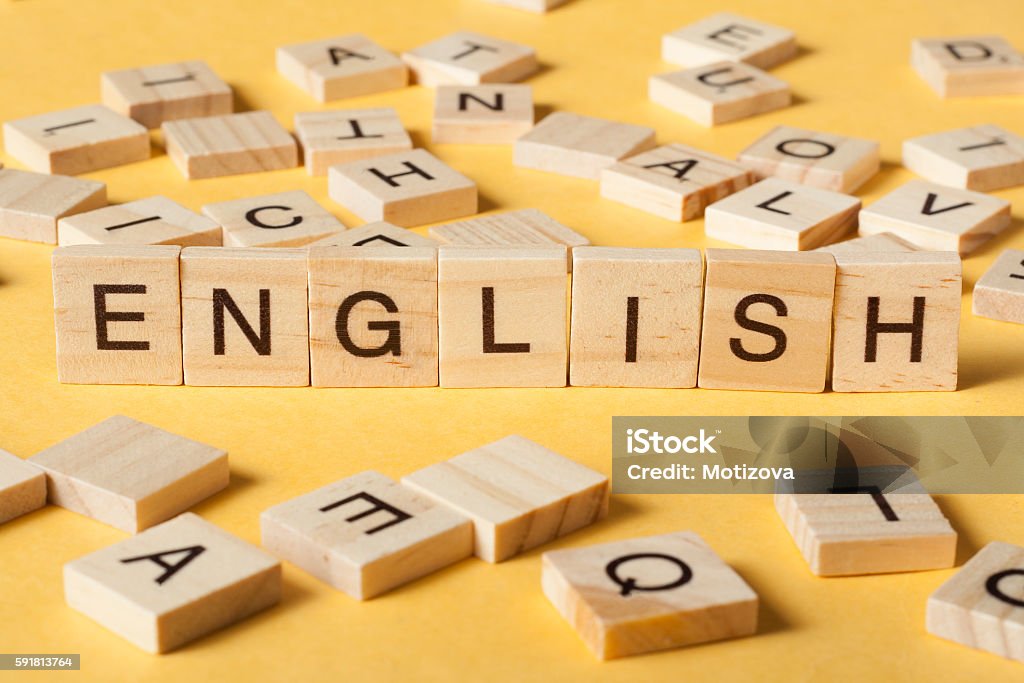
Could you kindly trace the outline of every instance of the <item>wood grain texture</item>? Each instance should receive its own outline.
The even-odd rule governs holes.
[[[662,38],[661,56],[664,61],[688,67],[695,67],[725,60],[747,63],[762,69],[768,69],[795,56],[797,49],[794,31],[728,12],[720,12],[666,34]]]
[[[1007,249],[1002,252],[977,282],[973,290],[972,305],[974,315],[1009,322],[1024,323],[1024,250]]]
[[[45,472],[32,464],[0,448],[0,524],[1,524],[44,507],[47,500],[47,490]]]
[[[413,73],[418,84],[430,87],[445,85],[475,85],[483,83],[507,83],[522,80],[539,69],[535,50],[529,46],[470,31],[458,31],[403,53],[402,57]]]
[[[296,141],[277,121],[271,113],[266,111],[252,111],[226,115],[165,122],[162,127],[167,153],[186,179],[197,179],[293,168],[298,165],[298,153]]]
[[[1024,94],[1024,56],[1002,37],[995,35],[973,35],[941,38],[918,38],[911,41],[911,65],[921,78],[942,98],[951,97]]]
[[[289,247],[304,246],[316,241],[338,235],[345,230],[345,226],[332,214],[319,204],[306,192],[299,190],[289,191],[208,204],[202,207],[203,214],[222,227],[224,247]]]
[[[651,76],[648,83],[648,94],[651,101],[709,127],[757,115],[789,106],[791,102],[791,92],[789,84],[751,65],[729,61],[721,61],[689,69]]]
[[[478,85],[440,86],[436,88],[432,129],[432,139],[434,143],[484,144],[509,144],[531,129],[534,123],[533,91],[531,86],[515,84],[480,84]]]
[[[150,245],[219,246],[223,243],[221,226],[213,220],[191,210],[164,196],[155,196],[120,204],[108,206],[60,218],[57,225],[58,242],[61,246],[82,245],[108,245],[127,246]]]
[[[844,241],[817,248],[813,251],[827,252],[836,255],[844,253],[865,252],[910,252],[919,250],[916,246],[894,234],[886,232],[881,232],[867,236],[857,237]]]
[[[596,180],[600,177],[601,170],[622,159],[655,147],[655,131],[649,127],[623,123],[565,112],[554,112],[546,117],[530,131],[519,138],[514,144],[513,163],[517,166]]]
[[[102,103],[113,110],[138,122],[149,129],[159,128],[163,121],[228,114],[233,112],[233,91],[203,60],[191,60],[182,62],[103,72],[100,79]]]
[[[982,192],[987,192],[1024,184],[1024,138],[995,125],[987,124],[915,137],[904,141],[902,149],[903,165],[921,177],[939,184]]]
[[[0,236],[51,244],[57,244],[57,224],[59,219],[73,214],[97,209],[107,204],[107,193],[105,183],[59,175],[50,175],[0,167]]]
[[[408,71],[406,65],[395,55],[362,34],[350,34],[327,39],[288,45],[277,48],[276,55],[277,70],[284,77],[321,103],[402,88],[408,84]]]
[[[331,166],[367,158],[392,154],[413,149],[413,144],[395,109],[390,107],[353,109],[295,113],[295,131],[302,147],[307,172],[313,176],[325,176]]]

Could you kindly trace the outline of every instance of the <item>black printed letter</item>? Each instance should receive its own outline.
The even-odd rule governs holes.
[[[225,327],[224,310],[228,311],[257,353],[262,356],[271,355],[271,324],[270,289],[259,289],[260,305],[259,319],[260,323],[260,331],[258,335],[247,320],[227,290],[214,288],[212,298],[213,306],[214,350],[215,355],[225,355]]]
[[[128,558],[120,560],[124,563],[131,563],[149,560],[164,569],[164,573],[155,579],[156,584],[161,585],[207,550],[204,546],[198,545]],[[181,560],[172,564],[165,561],[163,557],[185,553]]]
[[[926,297],[914,297],[913,320],[909,323],[879,323],[880,297],[869,297],[867,309],[866,339],[865,350],[865,362],[871,363],[876,362],[877,357],[878,335],[882,333],[894,333],[911,334],[910,362],[916,363],[921,362],[922,354],[925,309]]]
[[[738,338],[730,338],[730,348],[734,355],[742,360],[752,362],[767,362],[775,360],[782,356],[787,348],[787,338],[785,332],[781,329],[772,325],[752,320],[747,315],[747,310],[754,304],[763,303],[772,306],[778,316],[783,317],[789,316],[786,304],[780,298],[766,294],[752,294],[743,298],[737,305],[734,312],[734,319],[739,326],[748,330],[761,333],[773,338],[777,344],[774,349],[765,353],[750,353],[743,348],[742,341]]]
[[[98,284],[93,286],[94,292],[94,311],[96,327],[96,342],[98,350],[136,350],[147,351],[151,348],[149,341],[109,341],[107,322],[141,322],[145,320],[145,312],[107,312],[106,298],[107,294],[145,294],[147,290],[146,285],[110,285]]]
[[[387,339],[380,346],[372,347],[360,347],[353,342],[348,330],[348,322],[353,308],[361,302],[370,301],[380,304],[389,313],[395,314],[400,311],[392,299],[383,293],[372,291],[361,291],[347,297],[338,308],[335,325],[337,338],[345,350],[354,356],[366,358],[378,357],[390,354],[394,356],[401,356],[401,342],[400,323],[396,321],[372,321],[367,323],[367,329],[375,331],[388,331]]]
[[[482,314],[483,353],[530,353],[530,343],[495,343],[495,316],[494,287],[483,287],[481,291],[482,303]]]

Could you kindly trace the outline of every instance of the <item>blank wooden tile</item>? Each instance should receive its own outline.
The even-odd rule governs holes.
[[[436,143],[490,144],[509,144],[531,129],[534,121],[532,86],[513,84],[482,84],[468,86],[462,85],[440,86],[436,89],[432,131],[432,140]]]
[[[101,95],[103,104],[151,129],[159,128],[163,121],[228,114],[233,111],[233,90],[202,60],[189,61],[105,72],[101,74]]]
[[[459,31],[404,53],[402,58],[413,72],[419,84],[430,87],[445,85],[474,85],[484,83],[505,83],[519,81],[532,74],[539,68],[535,51],[532,47],[469,31]]]
[[[0,174],[0,236],[52,244],[57,243],[57,221],[62,217],[99,208],[107,204],[106,185],[101,182],[58,175],[51,175],[11,169],[1,169]]]
[[[655,147],[655,131],[649,127],[623,123],[564,112],[556,112],[549,115],[529,132],[519,138],[514,145],[514,165],[589,179],[599,179],[601,170],[622,159]]]
[[[537,13],[545,13],[564,4],[568,0],[486,0],[492,4],[505,6]]]
[[[923,80],[942,97],[978,96],[983,95],[1015,95],[1024,94],[1024,56],[1010,45],[1004,38],[994,35],[937,38],[919,38],[912,41],[911,64]]]
[[[328,485],[270,508],[260,515],[263,546],[277,556],[289,561],[327,583],[357,599],[364,600],[377,596],[471,556],[473,552],[473,524],[469,519],[374,471],[366,471]]]
[[[1024,323],[1024,250],[1007,249],[1002,252],[976,284],[973,291],[973,311],[974,315],[1010,322]]]
[[[29,461],[46,472],[50,503],[66,508],[134,534],[171,518],[226,487],[229,479],[228,458],[225,451],[186,438],[124,416],[114,416],[33,456]]]
[[[648,88],[649,97],[654,102],[706,126],[714,126],[790,106],[791,94],[789,84],[753,66],[730,61],[722,61],[689,69],[650,76]]]
[[[309,382],[308,320],[306,250],[298,248],[216,248],[195,247],[182,250],[181,271],[184,380],[186,384],[205,386],[306,386]]]
[[[298,165],[298,153],[295,139],[279,124],[272,114],[266,111],[254,111],[227,115],[166,122],[162,126],[167,153],[186,179],[197,179],[293,168]]]
[[[903,166],[928,180],[945,185],[983,192],[1024,184],[1024,138],[997,126],[989,124],[926,135],[906,140],[903,144]]]
[[[321,40],[289,45],[277,48],[276,55],[277,69],[280,74],[320,102],[326,102],[402,88],[408,84],[408,71],[406,65],[395,55],[361,34],[352,34]]]
[[[547,552],[542,555],[542,588],[548,599],[576,631],[593,654],[600,659],[606,660],[753,634],[757,631],[758,596],[734,570],[730,567],[694,532],[675,533],[622,540],[598,545]]]
[[[308,245],[312,242],[337,235],[345,230],[345,226],[332,214],[319,204],[306,192],[298,190],[250,197],[205,205],[202,210],[207,217],[222,227],[224,246],[235,247],[287,247]]]
[[[702,307],[703,263],[700,251],[693,249],[658,249],[582,247],[573,250],[573,260],[570,361],[570,386],[674,387],[696,387]]]
[[[410,247],[399,249],[393,247],[351,246],[347,247],[315,247],[309,250],[309,305],[311,377],[313,386],[438,386],[437,247]]]
[[[1024,591],[1020,580],[1024,573],[1024,548],[1006,543],[995,541],[987,544],[958,571],[928,598],[926,612],[926,628],[929,633],[948,640],[1024,663]]]
[[[74,175],[144,160],[150,158],[150,141],[146,127],[102,105],[86,105],[69,109],[37,115],[4,123],[4,145],[7,153],[33,170],[44,173]]]
[[[64,591],[67,604],[140,648],[152,653],[164,653],[250,616],[277,603],[281,592],[281,564],[276,558],[195,515],[187,513],[147,531],[68,563],[64,567]]]
[[[836,269],[835,261],[830,254],[743,250],[707,249],[703,317],[698,384],[701,388],[804,392],[820,392],[824,390],[829,351]]]
[[[703,215],[706,206],[750,185],[753,181],[753,175],[748,169],[728,159],[681,144],[669,144],[626,158],[601,171],[601,196],[640,209],[669,220],[686,221]]]
[[[567,370],[566,251],[563,246],[467,247],[441,246],[438,257],[439,371],[442,387],[565,387]]]
[[[919,250],[916,246],[896,235],[886,232],[882,232],[871,235],[859,237],[818,248],[812,251],[827,252],[835,255],[844,253],[863,252],[896,252],[905,253]]]
[[[176,385],[182,383],[182,368],[179,263],[180,246],[98,245],[58,247],[52,257],[57,367],[58,381],[66,383],[89,384],[137,384]]]
[[[1008,227],[1011,223],[1010,202],[996,197],[919,180],[915,180],[901,186],[861,210],[859,216],[859,233],[866,236],[886,232],[895,234],[911,242],[921,249],[958,252],[962,255],[968,254]]]
[[[835,242],[852,233],[856,225],[861,202],[858,198],[777,178],[768,178],[735,193],[707,207],[705,214],[705,232],[706,236],[750,248],[798,251],[807,250]]]
[[[489,562],[497,563],[598,521],[607,514],[609,485],[606,477],[521,436],[513,435],[416,471],[402,479],[403,484],[473,520],[476,556]]]
[[[122,204],[109,206],[61,218],[58,222],[58,243],[63,246],[92,244],[127,245],[219,246],[223,243],[221,226],[213,220],[189,209],[164,196],[154,196]]]
[[[475,183],[424,149],[415,149],[390,155],[355,161],[331,167],[329,174],[329,194],[332,199],[367,221],[384,221],[405,228],[473,214],[477,211],[477,188]]]
[[[436,248],[440,246],[440,242],[407,229],[398,227],[385,222],[374,222],[310,243],[307,247],[344,247],[348,246],[361,247],[427,247]]]
[[[794,33],[790,30],[727,12],[720,12],[662,36],[662,60],[688,67],[700,66],[724,60],[747,63],[762,69],[768,69],[795,56],[797,50]]]
[[[832,374],[832,389],[837,392],[950,391],[956,390],[961,291],[961,262],[957,253],[920,251],[908,253],[854,253],[836,254],[837,270]]]
[[[34,465],[0,448],[0,524],[46,506],[47,494],[46,479],[43,471]]]
[[[777,126],[738,154],[738,161],[755,172],[761,178],[772,176],[807,185],[837,192],[853,193],[880,170],[879,142],[786,126]]]
[[[325,176],[330,166],[373,157],[392,154],[413,148],[413,143],[394,108],[383,108],[302,112],[295,115],[296,134],[302,146],[307,172],[314,176]]]

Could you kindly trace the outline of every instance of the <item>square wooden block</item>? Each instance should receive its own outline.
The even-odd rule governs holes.
[[[881,232],[873,235],[858,237],[818,248],[812,251],[826,252],[834,255],[859,252],[891,252],[906,253],[920,250],[915,245],[894,234],[886,232]]]
[[[298,190],[251,197],[205,205],[202,210],[205,215],[222,227],[224,246],[235,247],[290,247],[307,245],[318,240],[334,236],[344,231],[345,227],[336,217],[319,204],[306,192]]]
[[[655,147],[655,131],[649,127],[623,123],[564,112],[555,112],[546,117],[530,131],[519,138],[514,145],[514,164],[521,167],[532,168],[572,176],[598,180],[602,169],[612,166],[615,162]]]
[[[696,386],[702,309],[703,263],[700,251],[693,249],[658,249],[581,247],[573,251],[574,267],[572,290],[570,361],[570,386],[672,387],[685,388]]]
[[[281,126],[269,111],[254,111],[227,115],[165,122],[162,126],[167,153],[186,179],[197,179],[293,168],[298,165],[298,152],[295,139]]]
[[[752,172],[735,162],[698,149],[679,144],[669,144],[627,158],[601,170],[601,196],[648,212],[666,219],[681,222],[702,216],[707,206],[751,184],[755,180]]]
[[[176,385],[182,383],[182,365],[179,266],[180,246],[82,245],[56,248],[52,257],[57,366],[59,382],[82,384],[135,384]]]
[[[992,95],[1015,95],[1024,94],[1024,55],[1017,51],[1001,36],[992,35],[942,38],[919,38],[912,41],[911,64],[920,77],[941,97],[950,97]]]
[[[374,222],[310,243],[307,247],[345,247],[349,246],[360,247],[423,247],[438,248],[441,244],[436,240],[419,234],[407,229],[398,227],[386,222]]]
[[[69,215],[99,208],[107,204],[106,185],[101,182],[58,175],[51,175],[11,169],[1,169],[0,174],[0,236],[52,244],[57,244],[57,223],[59,219]]]
[[[483,83],[507,83],[522,80],[539,69],[535,51],[532,47],[468,31],[459,31],[404,53],[402,57],[414,74],[418,83],[430,87],[445,85],[475,85]]]
[[[0,448],[0,524],[44,507],[47,500],[47,490],[45,472],[34,465]]]
[[[505,6],[537,13],[545,13],[567,2],[567,0],[486,0],[492,4]]]
[[[688,67],[701,66],[725,60],[746,63],[762,69],[768,69],[795,56],[797,50],[794,31],[727,12],[720,12],[666,34],[662,38],[662,60]]]
[[[966,255],[1008,227],[1011,223],[1010,202],[981,193],[953,188],[915,179],[903,185],[861,210],[859,216],[859,233],[866,236],[886,232],[895,234],[926,250],[953,251]]]
[[[277,70],[281,75],[320,102],[326,102],[402,88],[408,84],[408,71],[406,65],[395,55],[361,34],[351,34],[327,39],[278,47],[276,53]]]
[[[973,311],[974,315],[1010,322],[1024,323],[1024,251],[1011,249],[1003,251],[978,281],[973,289]]]
[[[566,247],[552,245],[524,247],[465,247],[441,246],[438,257],[439,370],[440,385],[444,387],[565,387],[567,370]]]
[[[377,596],[473,555],[473,524],[469,519],[374,471],[366,471],[328,485],[273,507],[260,514],[262,544],[277,556],[289,561],[323,581],[357,599],[364,600]]]
[[[761,178],[772,176],[836,192],[853,193],[880,170],[880,144],[875,141],[785,126],[777,126],[738,154],[738,161],[755,172]]]
[[[74,175],[144,160],[150,158],[150,141],[147,129],[138,123],[102,105],[87,105],[38,115],[3,123],[4,145],[7,153],[33,170],[42,173]]]
[[[791,102],[791,93],[789,84],[747,64],[723,61],[689,69],[651,76],[648,85],[649,98],[654,102],[709,127],[787,107]]]
[[[709,206],[705,212],[705,232],[707,236],[749,248],[797,251],[808,250],[835,242],[850,234],[855,229],[861,202],[858,198],[777,178],[768,178],[735,193]]]
[[[227,487],[229,480],[228,457],[225,451],[186,438],[124,416],[114,416],[35,455],[28,461],[44,470],[47,478],[50,503],[79,513],[131,533],[135,533],[165,521]]]
[[[64,592],[68,605],[140,648],[151,653],[165,653],[278,603],[281,591],[281,564],[276,558],[195,515],[188,512],[147,531],[68,563],[64,567]]]
[[[509,144],[531,129],[534,123],[534,106],[531,86],[512,84],[482,84],[469,86],[439,86],[436,91],[432,131],[432,138],[435,143],[488,144]]]
[[[694,532],[678,532],[663,535],[635,538],[586,547],[547,552],[542,555],[542,586],[544,594],[580,636],[593,654],[600,659],[605,660],[754,634],[757,629],[759,598],[749,585]]]
[[[836,271],[835,261],[831,254],[719,249],[707,249],[705,287],[698,384],[701,388],[804,392],[820,392],[824,390],[828,364]]]
[[[185,384],[202,386],[307,386],[309,382],[309,358],[306,249],[296,248],[216,248],[194,247],[183,250],[181,257],[182,342]]]
[[[413,143],[394,108],[383,108],[303,112],[295,114],[295,130],[302,147],[307,171],[311,176],[325,176],[331,166],[368,158],[396,153],[413,148]]]
[[[82,245],[168,245],[191,246],[220,246],[222,242],[222,230],[218,223],[181,205],[166,197],[154,196],[122,204],[109,206],[82,213],[78,213],[59,219],[57,232],[58,242],[61,246]]]
[[[351,246],[347,247],[316,247],[309,250],[309,303],[311,375],[313,386],[438,386],[437,247],[410,247],[399,249],[393,247]]]
[[[384,221],[406,228],[472,214],[477,211],[477,187],[475,183],[424,149],[415,149],[389,155],[359,160],[331,167],[329,174],[329,194],[332,199],[367,221]]]
[[[233,90],[202,60],[192,60],[183,62],[104,72],[101,76],[101,96],[103,104],[151,129],[159,128],[163,121],[228,114],[233,111]]]
[[[607,515],[609,486],[607,477],[520,436],[513,435],[419,470],[403,478],[401,483],[473,520],[476,556],[489,562],[497,563],[596,522]]]
[[[832,377],[832,389],[838,392],[951,391],[956,390],[961,293],[961,261],[957,253],[920,251],[908,253],[848,253],[835,255],[837,268]]]
[[[928,180],[945,185],[983,192],[991,191],[1024,184],[1024,138],[995,125],[981,125],[921,136],[903,142],[903,166]]]

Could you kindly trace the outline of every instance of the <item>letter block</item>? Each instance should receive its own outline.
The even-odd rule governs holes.
[[[797,51],[794,33],[790,30],[726,12],[721,12],[662,36],[662,60],[688,67],[695,67],[726,60],[750,64],[761,69],[768,69],[793,57]]]
[[[835,261],[831,254],[743,250],[707,249],[704,303],[698,384],[701,388],[807,392],[820,392],[824,390],[828,361],[836,271]]]
[[[888,232],[880,232],[875,234],[855,238],[818,248],[812,251],[832,253],[834,255],[859,252],[890,252],[905,253],[919,250],[916,246],[900,237]]]
[[[1024,138],[995,125],[981,125],[921,136],[903,141],[903,166],[928,180],[944,185],[982,192],[987,192],[1024,184]]]
[[[1,169],[0,174],[0,236],[51,244],[57,244],[57,224],[59,219],[72,214],[88,211],[105,206],[107,202],[106,184],[100,182],[57,175],[51,175],[11,169]]]
[[[534,48],[524,45],[468,31],[459,31],[404,53],[402,57],[414,74],[418,83],[428,87],[444,85],[477,85],[483,83],[507,83],[521,80],[534,73],[539,67]]]
[[[277,556],[289,561],[321,580],[359,600],[373,598],[473,555],[473,524],[469,519],[373,471],[367,471],[331,484],[268,509],[259,516],[263,545]]]
[[[984,95],[1015,95],[1024,94],[1024,56],[1010,45],[1004,38],[994,35],[944,38],[921,38],[912,40],[911,64],[920,77],[941,97],[979,96]]]
[[[695,533],[683,531],[663,535],[635,538],[586,547],[546,552],[542,557],[542,587],[544,593],[562,617],[566,619],[597,658],[605,660],[754,634],[757,629],[759,598],[749,585]]]
[[[513,435],[419,470],[403,478],[402,484],[474,521],[475,556],[492,563],[500,562],[600,520],[607,515],[609,488],[606,477],[523,437]]]
[[[114,416],[33,456],[28,461],[46,473],[50,503],[76,512],[131,533],[136,533],[165,521],[227,487],[229,481],[228,458],[225,451],[176,435],[124,416]]]
[[[655,131],[649,127],[623,123],[564,112],[553,112],[530,131],[519,138],[514,145],[514,165],[594,180],[600,179],[601,170],[624,158],[649,150],[655,146]]]
[[[222,227],[224,247],[287,247],[304,246],[316,241],[337,235],[345,230],[345,226],[332,214],[319,204],[307,192],[297,190],[221,202],[205,205],[202,210],[205,215]]]
[[[295,114],[295,130],[302,147],[307,171],[311,176],[325,176],[331,166],[373,157],[393,154],[412,149],[413,143],[394,108],[383,108],[306,112]]]
[[[973,293],[973,315],[1004,321],[1024,324],[1024,251],[1008,249],[1003,251],[995,261],[976,283]]]
[[[361,247],[316,247],[309,250],[309,306],[312,386],[438,386],[437,248],[413,247],[402,248],[365,246]]]
[[[233,112],[233,94],[231,88],[203,60],[190,61],[105,72],[101,74],[101,95],[103,104],[113,110],[138,122],[149,129],[156,129],[165,121],[228,114]]]
[[[109,206],[69,216],[59,219],[57,226],[58,243],[63,246],[82,245],[108,245],[127,246],[150,245],[219,246],[223,243],[221,226],[209,218],[194,212],[166,197],[154,196],[122,204]]]
[[[64,567],[64,592],[69,606],[142,649],[152,653],[165,653],[214,631],[242,620],[279,602],[281,590],[281,563],[272,556],[195,515],[186,513],[147,531],[68,563]]]
[[[292,168],[298,166],[298,153],[296,141],[277,121],[271,113],[265,110],[165,122],[162,127],[167,153],[184,176],[189,180]]]
[[[419,234],[407,229],[398,227],[386,222],[374,222],[310,243],[307,247],[344,247],[348,246],[359,247],[426,247],[437,249],[441,244],[436,240]]]
[[[43,471],[32,464],[0,448],[0,525],[45,506],[47,499],[46,477]]]
[[[432,130],[432,140],[436,143],[489,144],[510,144],[532,128],[534,123],[534,109],[532,89],[529,85],[507,84],[482,84],[469,86],[439,86],[436,90]]]
[[[407,66],[395,55],[361,34],[352,34],[327,39],[278,47],[276,53],[277,70],[282,76],[322,103],[346,98],[366,95],[405,87],[409,83]]]
[[[651,101],[709,127],[787,107],[791,102],[790,85],[753,66],[728,60],[688,69],[650,76],[648,90]]]

